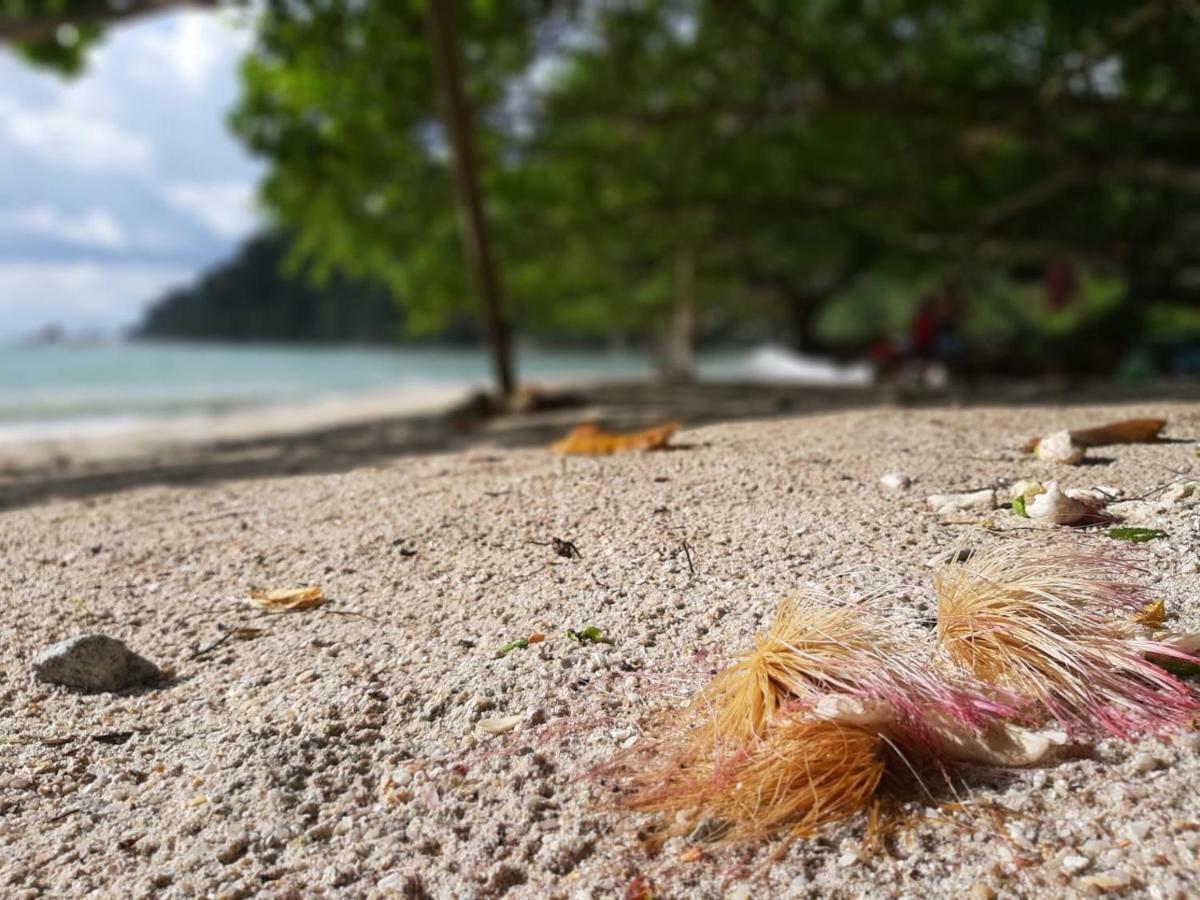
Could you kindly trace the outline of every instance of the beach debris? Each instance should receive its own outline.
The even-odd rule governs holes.
[[[60,685],[85,693],[117,692],[128,688],[161,680],[164,673],[155,664],[131,650],[120,640],[101,634],[87,634],[73,637],[44,648],[31,660],[35,677],[44,683]]]
[[[917,658],[908,644],[858,604],[832,604],[808,596],[783,601],[769,630],[755,638],[755,647],[722,671],[696,696],[683,720],[660,742],[649,741],[643,750],[645,765],[632,771],[633,791],[628,803],[635,809],[661,814],[664,833],[688,835],[708,821],[723,823],[718,840],[745,840],[786,828],[790,837],[807,835],[823,826],[855,815],[872,804],[890,759],[924,767],[956,750],[954,741],[942,739],[940,728],[965,737],[986,728],[997,715],[1017,713],[993,688],[973,689],[971,680],[941,673]]]
[[[1082,429],[1074,429],[1067,432],[1072,443],[1084,448],[1135,443],[1151,443],[1157,441],[1162,430],[1166,424],[1166,420],[1159,418],[1137,418],[1108,423],[1100,426]],[[1039,444],[1044,438],[1033,438],[1026,444],[1026,450],[1031,453],[1036,453]]]
[[[1168,652],[1164,653],[1148,650],[1146,654],[1149,661],[1177,677],[1192,677],[1200,674],[1200,633],[1173,634],[1157,632],[1152,635],[1161,647],[1168,648]]]
[[[1109,537],[1115,540],[1121,540],[1136,543],[1143,543],[1154,540],[1167,537],[1167,532],[1158,529],[1139,527],[1116,527],[1109,530]]]
[[[554,553],[560,557],[568,559],[582,559],[582,555],[574,542],[556,537],[552,537],[549,541],[544,541],[530,540],[528,543],[535,545],[551,547]]]
[[[1035,520],[1044,520],[1056,525],[1070,526],[1096,524],[1105,521],[1102,501],[1087,493],[1075,491],[1068,493],[1061,490],[1055,482],[1048,482],[1040,492],[1014,499],[1013,511]]]
[[[1013,767],[1025,767],[1044,763],[1068,744],[1069,738],[1065,732],[1054,730],[1033,731],[1010,722],[997,721],[981,730],[969,730],[950,720],[937,720],[937,731],[945,756],[958,761],[982,765]]]
[[[1122,420],[1087,429],[1075,429],[1070,432],[1073,442],[1086,447],[1095,447],[1119,444],[1142,443],[1152,443],[1158,440],[1168,420],[1161,418],[1136,418]]]
[[[692,548],[687,540],[683,540],[681,543],[681,548],[684,553],[690,576],[695,577],[696,571],[692,554]]]
[[[512,730],[523,721],[523,716],[519,715],[506,716],[480,719],[476,724],[476,728],[485,733],[492,735],[497,735],[506,733]]]
[[[996,493],[994,489],[989,488],[976,491],[960,493],[937,494],[926,497],[926,503],[939,514],[950,514],[967,510],[982,509],[990,510],[996,508]]]
[[[1071,465],[1077,465],[1084,461],[1086,454],[1086,448],[1073,441],[1070,432],[1063,430],[1044,437],[1039,440],[1034,451],[1034,455],[1039,461]]]
[[[627,885],[623,895],[624,900],[654,900],[654,894],[651,882],[645,877],[639,874],[633,877]]]
[[[621,433],[606,431],[593,424],[582,424],[574,427],[565,437],[551,445],[551,449],[560,454],[595,455],[606,455],[621,452],[657,450],[666,447],[671,438],[682,425],[677,421],[670,421],[657,426],[630,433]]]
[[[1200,699],[1191,689],[1145,658],[1149,653],[1183,661],[1196,661],[1188,653],[1152,636],[1134,634],[1131,619],[1148,604],[1145,589],[1127,579],[1132,566],[1119,557],[1076,547],[1047,547],[1029,544],[978,553],[968,563],[943,566],[935,574],[939,644],[953,662],[976,677],[1034,702],[1047,720],[1056,722],[1072,735],[1106,733],[1123,738],[1181,727],[1200,712]]]
[[[1044,493],[1046,489],[1040,482],[1029,479],[1022,479],[1013,484],[1010,488],[1011,508],[1016,515],[1023,517],[1028,517],[1027,506],[1030,500],[1039,494]]]
[[[604,637],[601,631],[597,626],[592,625],[578,630],[572,629],[566,629],[565,636],[571,640],[580,643],[601,643],[612,644],[611,640]]]
[[[676,834],[687,834],[704,820],[713,819],[729,824],[721,836],[722,841],[755,839],[786,828],[790,836],[803,836],[864,811],[871,805],[885,773],[884,742],[874,729],[800,716],[784,718],[767,730],[762,739],[744,751],[724,757],[712,753],[681,761],[636,790],[628,805],[637,810],[663,815],[663,827]]]
[[[908,475],[897,472],[889,472],[880,477],[879,483],[886,490],[893,491],[902,490],[907,488],[911,485],[912,480]]]
[[[538,632],[533,632],[527,637],[514,640],[505,644],[499,648],[499,655],[503,656],[516,649],[526,649],[532,644],[543,642],[546,638],[545,634]]]
[[[1160,502],[1163,507],[1177,504],[1182,500],[1195,498],[1200,499],[1200,482],[1194,481],[1188,481],[1175,484],[1166,489],[1161,496]]]
[[[975,551],[969,546],[962,546],[953,550],[940,552],[930,557],[925,563],[926,567],[932,569],[945,564],[953,562],[965,562],[971,558]]]
[[[1135,623],[1151,629],[1158,629],[1162,627],[1165,617],[1165,601],[1161,598],[1145,604],[1131,616],[1131,620]]]
[[[262,608],[269,612],[291,612],[304,611],[318,608],[327,603],[320,586],[309,587],[278,589],[251,589],[250,600],[252,604]]]

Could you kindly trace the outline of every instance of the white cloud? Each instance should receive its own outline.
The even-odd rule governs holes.
[[[78,215],[66,215],[47,205],[40,205],[29,209],[0,213],[0,232],[8,231],[49,238],[82,247],[109,250],[119,250],[125,248],[129,242],[124,230],[116,219],[105,210],[94,208]]]
[[[62,324],[74,332],[89,330],[114,333],[136,322],[147,302],[156,299],[166,290],[189,280],[192,272],[182,267],[72,262],[65,263],[0,262],[0,341],[23,337],[49,324]]]
[[[252,183],[236,181],[219,181],[215,182],[182,182],[166,185],[165,195],[169,203],[178,210],[192,217],[216,236],[229,240],[238,240],[248,235],[259,222],[254,203],[255,187]]]
[[[31,66],[0,44],[0,334],[12,337],[56,321],[68,328],[117,328],[136,320],[139,309],[169,285],[188,280],[233,252],[235,243],[254,230],[253,187],[262,169],[228,131],[225,117],[239,94],[237,67],[253,36],[252,17],[242,16],[243,27],[229,27],[238,17],[197,11],[174,11],[142,18],[110,29],[79,76],[68,78]]]
[[[3,128],[3,137],[44,162],[56,163],[78,170],[96,172],[112,169],[143,169],[151,165],[154,157],[152,145],[146,137],[130,131],[107,119],[70,105],[65,105],[57,109],[45,109],[32,106],[22,107],[0,98],[0,122]]]
[[[220,69],[228,67],[230,60],[240,56],[249,47],[251,32],[246,27],[234,28],[224,17],[201,11],[182,11],[164,20],[156,31],[140,31],[131,35],[131,46],[118,58],[103,47],[97,57],[98,65],[121,65],[139,80],[161,86],[165,79],[172,80],[192,93],[199,93],[209,86]]]

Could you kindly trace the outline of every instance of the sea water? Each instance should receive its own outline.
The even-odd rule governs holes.
[[[487,386],[490,373],[489,357],[480,349],[436,347],[372,348],[319,346],[144,342],[89,344],[29,344],[0,347],[0,441],[107,434],[186,417],[218,416],[261,407],[287,407],[374,394],[415,393],[432,388]],[[556,350],[521,346],[516,355],[522,382],[545,383],[647,377],[652,370],[645,353]],[[702,374],[719,377],[737,373],[739,354],[710,354],[699,359]]]

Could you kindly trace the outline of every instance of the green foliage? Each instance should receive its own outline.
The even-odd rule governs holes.
[[[525,328],[651,336],[678,310],[694,309],[701,333],[787,335],[801,345],[822,337],[858,342],[903,329],[924,292],[951,283],[972,302],[962,325],[968,339],[1023,347],[1026,362],[1114,366],[1117,347],[1148,334],[1146,308],[1200,304],[1200,220],[1193,211],[1200,184],[1200,18],[1179,3],[969,0],[954,5],[923,0],[600,0],[459,0],[453,5],[480,153],[480,175],[507,295]],[[231,121],[248,146],[270,164],[262,195],[281,226],[292,235],[291,269],[328,285],[335,276],[381,284],[404,305],[407,330],[428,333],[474,311],[432,72],[424,0],[268,0],[243,75],[244,95]],[[69,13],[84,23],[103,0],[0,0],[6,13],[57,21]],[[1070,266],[1079,284],[1052,304],[1044,273],[1050,261]],[[75,64],[63,48],[27,43],[27,51],[69,70]],[[95,38],[80,25],[79,46]],[[1061,352],[1068,339],[1085,351]]]
[[[523,638],[506,643],[499,648],[499,654],[503,656],[516,649],[527,649],[529,645],[529,640]]]
[[[596,626],[588,626],[579,630],[567,629],[565,633],[566,637],[571,640],[580,643],[611,643],[611,641],[603,636],[601,630]]]
[[[1196,162],[1198,72],[1190,62],[1200,24],[1181,12],[1114,0],[1096,4],[978,0],[950,6],[907,0],[821,2],[658,0],[597,4],[476,2],[457,8],[483,149],[483,177],[509,293],[526,323],[652,333],[681,299],[693,304],[707,328],[754,316],[809,340],[829,298],[852,291],[860,273],[897,286],[898,306],[943,277],[975,285],[983,306],[1029,311],[1042,301],[1028,274],[1054,255],[1082,264],[1084,300],[1059,313],[1014,317],[1051,338],[1103,312],[1132,289],[1169,293],[1177,288],[1158,259],[1196,256],[1190,201],[1168,173]],[[284,223],[297,230],[296,254],[324,273],[335,269],[382,278],[411,310],[411,325],[430,328],[467,298],[420,3],[311,3],[273,5],[245,74],[247,94],[235,120],[240,134],[273,164],[265,195]],[[1154,259],[1141,251],[1141,235],[1160,251]],[[1100,283],[1108,300],[1093,300]]]

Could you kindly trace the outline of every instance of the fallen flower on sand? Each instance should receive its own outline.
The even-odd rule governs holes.
[[[681,426],[678,421],[671,421],[654,427],[631,433],[621,433],[605,431],[593,424],[582,424],[575,427],[562,439],[552,444],[551,449],[562,455],[607,455],[620,452],[657,450],[666,447],[670,439]]]
[[[860,606],[804,599],[783,602],[769,631],[757,636],[755,648],[717,675],[692,703],[682,725],[642,750],[644,766],[632,768],[631,808],[662,814],[662,834],[686,834],[705,821],[720,823],[721,840],[751,839],[785,828],[791,837],[807,835],[823,826],[852,816],[871,806],[889,768],[911,773],[914,767],[929,769],[935,776],[946,756],[971,742],[968,736],[985,731],[999,714],[1017,714],[1004,700],[1002,691],[976,686],[969,678],[939,673],[910,652],[911,647]],[[975,747],[969,757],[996,758]]]
[[[1133,620],[1148,604],[1144,588],[1127,580],[1132,567],[1120,557],[1073,548],[1022,546],[977,554],[966,563],[945,566],[935,573],[939,644],[953,662],[975,676],[1033,701],[1049,721],[1057,722],[1071,734],[1108,734],[1123,738],[1182,727],[1200,713],[1200,696],[1145,657],[1149,655],[1194,662],[1188,652],[1152,636],[1135,635]]]
[[[1080,738],[1161,733],[1188,725],[1200,712],[1200,696],[1162,666],[1195,662],[1200,635],[1166,636],[1134,621],[1161,622],[1139,586],[1126,580],[1131,567],[1120,557],[1070,549],[1029,545],[974,555],[939,567],[935,579],[939,652],[924,653],[920,641],[901,637],[860,605],[828,603],[806,598],[782,603],[770,630],[756,637],[755,647],[718,674],[659,739],[618,760],[630,784],[629,807],[661,816],[651,841],[704,829],[715,840],[747,840],[782,831],[794,839],[870,809],[882,788],[904,778],[948,778],[957,763],[1018,767],[1043,763]]]
[[[252,589],[250,593],[250,602],[270,612],[293,612],[315,609],[324,605],[326,600],[319,585],[302,588],[274,589]]]
[[[1044,489],[1031,495],[1027,494],[1022,498],[1024,514],[1031,519],[1047,521],[1057,525],[1081,525],[1096,524],[1105,521],[1102,502],[1089,494],[1078,492],[1067,493],[1062,491],[1055,482],[1050,482],[1045,485]],[[1019,512],[1017,500],[1014,500],[1014,510]]]

